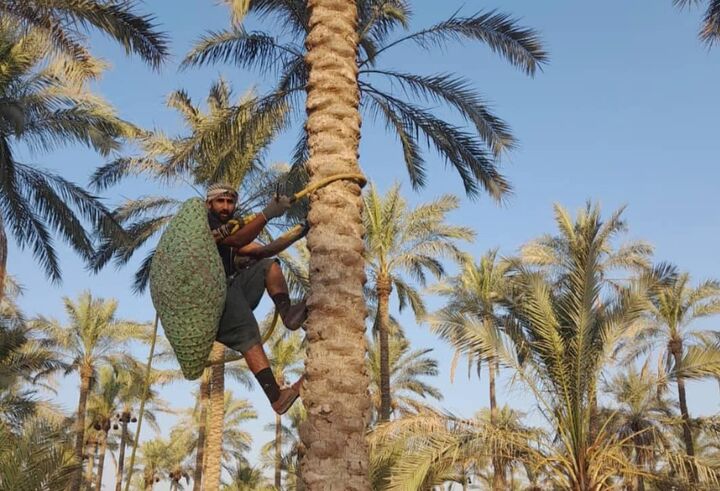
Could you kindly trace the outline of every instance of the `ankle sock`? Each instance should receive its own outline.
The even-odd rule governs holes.
[[[277,401],[280,396],[280,389],[271,369],[270,368],[266,368],[254,374],[257,380],[271,403]]]
[[[278,293],[271,296],[273,302],[281,316],[284,316],[291,305],[290,297],[288,293]]]

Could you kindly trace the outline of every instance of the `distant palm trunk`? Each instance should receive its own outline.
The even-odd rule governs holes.
[[[366,308],[363,290],[365,271],[361,192],[357,183],[336,182],[317,191],[310,199],[308,247],[310,252],[310,288],[306,374],[302,396],[308,415],[299,432],[307,451],[302,463],[302,476],[307,490],[314,491],[336,486],[353,491],[369,490],[368,465],[368,449],[365,433],[370,410],[368,391],[369,379],[365,362],[367,348],[364,336]],[[308,116],[306,124],[310,157],[307,164],[311,184],[338,173],[358,173],[358,148],[360,133],[358,70],[356,59],[358,46],[356,1],[352,0],[309,0],[309,32],[306,40],[308,75],[306,108]]]
[[[389,323],[389,310],[388,305],[392,287],[391,281],[388,277],[383,275],[377,278],[376,290],[378,301],[377,311],[378,321],[377,325],[378,329],[380,353],[380,393],[381,397],[380,414],[380,422],[388,421],[390,418],[392,407],[390,380],[389,345],[389,335],[388,331]]]
[[[83,451],[85,435],[85,418],[87,403],[87,398],[91,387],[93,370],[91,366],[83,365],[80,368],[80,389],[76,422],[75,429],[76,433],[75,456],[78,462],[82,465],[83,459]],[[74,491],[80,491],[82,481],[81,466],[75,474],[71,488]]]
[[[92,489],[92,484],[94,472],[94,465],[96,457],[98,453],[98,442],[96,438],[87,442],[87,447],[92,447],[90,451],[88,451],[88,462],[86,470],[85,481],[85,487],[88,491]]]
[[[193,480],[193,491],[201,491],[201,487],[205,454],[206,438],[207,407],[210,394],[210,369],[205,368],[200,385],[200,403],[199,401],[200,409],[197,446],[196,447],[196,462]]]
[[[496,395],[497,359],[494,356],[488,360],[489,380],[490,417],[491,422],[491,426],[495,427],[498,423],[498,413]],[[492,460],[493,466],[493,490],[497,491],[505,489],[505,478],[504,469],[501,460],[494,456]]]
[[[678,374],[676,380],[678,391],[678,397],[683,423],[683,438],[687,456],[694,460],[694,445],[693,438],[690,426],[690,420],[689,411],[687,403],[686,392],[684,377]],[[682,340],[678,338],[670,341],[669,346],[669,351],[673,356],[676,369],[679,369],[682,365],[683,349]],[[691,482],[696,482],[697,478],[695,466],[691,464],[690,469],[690,476]]]
[[[491,426],[494,427],[498,424],[498,411],[497,406],[496,383],[497,374],[499,370],[499,361],[496,355],[494,354],[487,359],[489,386],[490,420]],[[501,459],[497,457],[493,457],[492,461],[493,469],[493,473],[492,490],[497,491],[506,489],[505,470]],[[494,321],[492,316],[484,315],[483,322],[489,327]]]
[[[4,295],[4,289],[6,273],[7,261],[7,238],[5,230],[3,218],[0,212],[0,300],[2,300]]]
[[[128,437],[128,426],[131,415],[129,411],[124,411],[121,416],[121,420],[122,428],[118,459],[115,491],[121,491],[124,468],[125,451]]]
[[[222,451],[222,443],[224,420],[224,363],[212,365],[211,371],[210,394],[209,402],[210,406],[209,428],[207,434],[207,464],[204,471],[205,486],[203,491],[218,491],[220,482]],[[223,358],[225,349],[223,345],[215,342],[210,356],[212,360],[219,360]]]
[[[152,491],[154,483],[154,471],[150,476],[146,471],[144,474],[144,491]]]
[[[101,444],[100,451],[98,459],[98,466],[95,489],[96,491],[100,491],[102,488],[102,483],[105,457],[107,448],[107,439],[109,428],[109,422],[104,424],[101,433]]]
[[[281,415],[277,414],[275,416],[275,465],[274,484],[277,489],[281,489],[282,480],[281,473],[282,455],[281,451],[282,443],[282,426]]]

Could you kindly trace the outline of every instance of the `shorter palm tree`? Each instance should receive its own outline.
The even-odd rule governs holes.
[[[43,380],[66,366],[60,361],[60,355],[45,343],[33,337],[32,332],[18,311],[9,317],[0,314],[0,426],[7,425],[8,428],[20,428],[24,420],[34,414],[38,408],[37,391]]]
[[[83,452],[87,399],[97,374],[96,371],[100,363],[110,363],[121,358],[123,344],[142,335],[148,325],[117,318],[117,301],[94,298],[88,290],[81,294],[76,302],[64,296],[65,310],[69,320],[68,325],[63,325],[59,321],[41,316],[33,320],[32,326],[45,334],[48,340],[64,352],[68,367],[66,372],[78,371],[80,375],[80,387],[76,423],[76,444],[75,449],[77,460],[82,461]]]
[[[97,475],[95,481],[95,489],[101,490],[105,459],[112,423],[112,419],[116,412],[118,403],[118,399],[122,386],[116,371],[111,366],[104,366],[100,368],[95,386],[88,399],[87,410],[88,425],[95,430],[95,437],[99,444]],[[92,485],[88,483],[88,489]]]
[[[161,438],[155,438],[142,443],[140,457],[138,464],[142,469],[142,486],[144,491],[152,491],[155,484],[161,481],[168,468],[168,451],[170,444],[165,440]]]
[[[645,483],[649,476],[655,476],[660,474],[658,467],[658,457],[666,452],[670,447],[667,435],[668,425],[674,420],[673,405],[666,397],[666,384],[661,377],[651,372],[646,362],[639,372],[632,363],[623,373],[616,374],[607,384],[606,391],[612,396],[615,407],[606,409],[600,414],[601,419],[608,420],[610,431],[615,434],[617,439],[629,442],[628,448],[638,469],[644,473],[639,473],[636,478],[635,491],[645,491]]]
[[[0,424],[0,490],[31,491],[40,489],[50,491],[65,491],[80,468],[80,463],[73,457],[72,440],[73,435],[62,425],[35,417],[25,421],[19,431],[10,431],[8,427]]]
[[[166,461],[168,476],[171,482],[169,491],[179,491],[182,487],[181,482],[184,478],[187,485],[190,481],[192,445],[192,435],[184,428],[180,427],[176,427],[171,430],[169,444],[167,448]]]
[[[432,330],[451,345],[455,350],[451,373],[451,381],[454,374],[456,363],[461,356],[467,356],[470,368],[476,364],[478,375],[484,362],[487,366],[491,423],[497,414],[496,378],[499,370],[499,361],[497,355],[491,352],[467,351],[467,346],[461,341],[466,335],[463,331],[470,330],[487,331],[489,336],[498,335],[491,332],[502,330],[502,317],[500,309],[510,284],[509,273],[511,263],[499,259],[496,248],[484,254],[477,263],[467,260],[460,273],[435,287],[434,290],[448,299],[447,305],[426,319]],[[501,463],[497,460],[495,466],[493,489],[503,489],[506,485]]]
[[[233,462],[238,460],[246,462],[245,454],[249,451],[252,438],[249,433],[240,428],[248,421],[258,417],[250,402],[244,399],[235,399],[231,390],[225,390],[223,400],[223,419],[221,427],[221,437],[218,442],[210,442],[210,435],[204,433],[209,426],[210,411],[202,412],[201,394],[198,394],[198,402],[194,408],[187,410],[176,429],[179,436],[181,427],[189,436],[190,453],[194,450],[196,457],[200,457],[196,462],[195,468],[201,464],[202,468],[200,474],[194,473],[194,485],[198,486],[197,475],[203,482],[203,489],[208,486],[205,480],[208,453],[213,446],[218,445],[215,450],[218,454],[221,468],[227,468]],[[218,472],[218,484],[219,482],[220,472]]]
[[[280,333],[270,340],[270,349],[268,357],[278,384],[282,386],[288,382],[293,373],[296,377],[302,373],[301,363],[304,357],[304,352],[302,348],[302,339],[298,333],[287,335]],[[276,414],[274,423],[270,429],[274,430],[275,436],[272,443],[274,455],[274,484],[276,488],[282,489],[283,447],[288,445],[284,438],[288,433],[282,422],[282,415]]]
[[[410,342],[402,336],[396,336],[390,339],[388,355],[391,383],[390,382],[392,404],[391,408],[392,414],[399,418],[414,414],[423,409],[429,408],[425,400],[432,399],[438,401],[442,400],[442,394],[439,390],[423,380],[423,377],[434,377],[438,375],[438,368],[437,361],[429,356],[433,349],[421,349],[411,350]],[[371,380],[370,391],[373,408],[372,421],[376,422],[380,421],[381,398],[380,393],[380,352],[379,343],[376,336],[372,341],[368,341],[368,362]]]
[[[274,480],[275,489],[295,489],[300,483],[300,475],[301,443],[299,437],[299,426],[308,416],[302,404],[297,404],[292,407],[281,421],[269,424],[264,427],[265,431],[273,431],[276,437],[263,445],[261,449],[262,464],[271,468],[275,471]],[[277,482],[282,482],[278,474],[285,471],[285,484],[281,487],[277,487]]]
[[[657,275],[642,275],[621,285],[610,276],[611,271],[628,271],[635,267],[643,268],[647,260],[646,247],[614,246],[614,239],[627,228],[619,211],[603,221],[598,207],[589,205],[573,219],[563,208],[555,207],[559,236],[546,236],[523,250],[539,268],[518,264],[508,302],[514,323],[506,328],[506,335],[514,342],[513,350],[499,337],[490,338],[468,337],[464,342],[479,349],[496,350],[502,362],[512,367],[535,396],[543,413],[556,433],[555,443],[547,447],[544,471],[556,486],[583,491],[603,489],[618,478],[630,483],[636,476],[645,474],[632,457],[634,434],[619,439],[612,431],[610,423],[598,424],[598,384],[613,359],[613,355],[623,341],[632,340],[642,327],[643,316],[650,306],[649,295],[658,284]],[[676,460],[672,454],[665,453],[663,459]],[[716,477],[710,476],[710,483],[716,482]]]
[[[121,384],[113,429],[121,431],[117,460],[115,491],[121,491],[125,467],[125,452],[127,443],[134,440],[129,424],[138,422],[136,410],[142,398],[145,400],[143,420],[147,420],[155,430],[159,431],[157,416],[158,411],[171,412],[164,401],[159,397],[158,388],[178,379],[180,375],[177,370],[164,370],[152,369],[148,378],[145,367],[132,357],[125,357],[118,366],[119,376]],[[145,387],[146,381],[148,385],[146,394]],[[162,352],[156,357],[161,358]]]
[[[380,420],[387,421],[390,417],[392,403],[390,394],[389,341],[390,318],[389,301],[392,290],[396,291],[401,312],[408,304],[419,320],[425,313],[425,306],[420,294],[407,280],[406,276],[410,276],[423,287],[428,273],[439,279],[445,274],[441,259],[463,260],[464,256],[457,246],[457,241],[473,239],[474,234],[469,228],[451,225],[446,222],[447,214],[458,207],[458,199],[450,194],[410,210],[401,195],[399,185],[395,185],[383,196],[379,195],[373,185],[364,195],[364,215],[367,270],[377,307],[374,327],[378,334],[380,373],[380,391],[381,401]]]
[[[229,477],[229,483],[225,484],[221,487],[221,491],[273,491],[277,489],[270,484],[263,474],[260,468],[253,467],[246,463],[238,461],[233,468],[228,469]]]
[[[267,197],[284,172],[264,170],[261,156],[282,122],[283,112],[263,113],[255,97],[249,92],[234,103],[231,87],[221,79],[212,85],[207,96],[207,111],[203,112],[184,91],[176,91],[167,98],[167,105],[178,112],[188,130],[187,134],[171,137],[159,132],[146,132],[137,138],[142,153],[136,156],[119,158],[98,169],[91,178],[91,184],[98,190],[106,189],[129,175],[144,175],[163,183],[182,181],[202,186],[221,180],[241,189],[242,200],[237,208],[245,214]],[[181,201],[167,196],[145,196],[135,199],[129,199],[113,211],[113,218],[125,227],[127,235],[109,234],[104,237],[93,260],[94,269],[99,270],[114,260],[117,265],[123,266],[154,237],[161,232],[173,216]],[[153,249],[145,257],[135,276],[134,290],[140,292],[146,289]]]
[[[468,419],[458,417],[451,414],[434,411],[425,411],[378,426],[370,435],[371,451],[371,473],[374,483],[382,489],[392,490],[411,489],[424,489],[450,481],[464,483],[473,475],[479,477],[491,458],[500,458],[506,465],[523,464],[532,467],[541,462],[544,456],[538,449],[538,444],[543,438],[543,431],[522,425],[517,412],[503,408],[503,425],[492,425],[487,413]]]
[[[683,420],[683,439],[687,455],[692,458],[695,454],[690,419],[690,414],[687,402],[685,382],[686,378],[699,378],[705,376],[717,376],[720,372],[720,345],[712,342],[707,343],[708,338],[714,338],[716,333],[694,329],[693,322],[704,317],[720,314],[720,281],[708,280],[692,287],[689,274],[681,273],[660,288],[652,297],[650,313],[650,324],[643,334],[644,342],[634,342],[632,353],[642,353],[654,348],[661,348],[661,354],[667,361],[666,365],[676,380],[680,409]]]

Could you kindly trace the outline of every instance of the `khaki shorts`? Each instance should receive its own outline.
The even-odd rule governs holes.
[[[219,326],[218,332],[216,337],[217,341],[236,351],[245,352],[253,346],[262,342],[258,324],[253,312],[259,303],[265,291],[265,279],[269,268],[276,259],[266,258],[254,262],[244,268],[238,269],[236,273],[228,279],[225,307]]]

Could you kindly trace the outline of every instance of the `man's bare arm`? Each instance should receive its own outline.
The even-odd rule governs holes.
[[[233,234],[223,239],[220,237],[215,237],[216,242],[237,248],[241,248],[251,243],[256,239],[267,223],[267,221],[262,213],[259,213],[249,222],[243,226]]]
[[[296,228],[265,245],[254,242],[236,250],[236,254],[251,257],[257,259],[272,257],[283,251],[289,247],[295,242],[306,235],[308,227]]]

